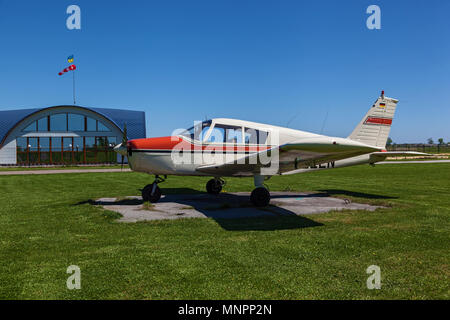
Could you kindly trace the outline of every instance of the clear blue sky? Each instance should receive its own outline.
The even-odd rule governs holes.
[[[214,0],[196,1],[41,1],[0,1],[0,110],[72,104],[72,81],[70,73],[61,77],[56,74],[68,65],[65,57],[75,54],[77,89],[77,104],[84,106],[146,110],[148,136],[170,135],[174,128],[191,126],[193,120],[218,117],[230,117],[284,126],[290,121],[289,127],[320,133],[325,118],[328,113],[323,134],[348,136],[383,88],[387,96],[400,99],[391,133],[394,142],[421,142],[430,137],[450,140],[450,1],[443,0],[425,1],[278,1]],[[72,3],[81,7],[81,30],[67,30],[66,25],[66,9]],[[381,30],[366,29],[366,9],[372,3],[381,7]]]

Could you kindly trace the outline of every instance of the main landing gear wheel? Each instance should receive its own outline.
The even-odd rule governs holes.
[[[222,187],[224,183],[219,179],[212,179],[208,181],[206,185],[206,189],[209,194],[215,194],[215,195],[220,193],[222,189]]]
[[[266,188],[262,187],[257,187],[257,188],[253,190],[250,197],[251,201],[255,206],[259,207],[263,207],[268,205],[270,201],[270,194],[268,190]]]
[[[162,194],[161,190],[158,186],[158,183],[165,181],[166,176],[165,175],[163,179],[157,175],[155,176],[155,180],[153,183],[146,186],[144,188],[142,191],[142,197],[144,202],[148,201],[152,203],[156,203],[161,198],[161,194]]]

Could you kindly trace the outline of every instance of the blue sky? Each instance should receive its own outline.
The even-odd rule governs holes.
[[[388,96],[400,99],[390,136],[397,142],[421,142],[430,137],[450,140],[450,21],[448,17],[450,1],[441,0],[425,1],[261,1],[232,0],[184,1],[0,1],[0,110],[72,104],[72,81],[70,73],[61,77],[56,74],[68,65],[66,57],[75,54],[77,90],[77,104],[84,106],[146,110],[148,136],[170,135],[174,128],[191,126],[194,120],[218,117],[236,118],[290,127],[320,133],[325,120],[323,134],[347,137],[383,89]],[[67,30],[66,25],[66,7],[76,3],[81,9],[81,30]],[[371,3],[381,7],[381,30],[369,30],[366,26],[366,9]]]

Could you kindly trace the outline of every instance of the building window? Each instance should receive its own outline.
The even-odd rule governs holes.
[[[51,149],[52,159],[52,163],[58,164],[63,163],[62,158],[62,138],[58,137],[52,137],[51,140]]]
[[[26,137],[20,137],[22,138],[18,138],[16,142],[17,144],[17,163],[21,164],[29,162],[28,161],[28,142]]]
[[[47,164],[50,163],[51,154],[50,153],[50,138],[46,137],[40,137],[39,140],[39,163]]]
[[[37,138],[32,137],[28,138],[28,150],[29,156],[28,154],[29,162],[34,164],[39,162],[38,145],[38,138]]]
[[[98,121],[98,131],[101,132],[108,132],[110,131],[109,128],[106,127],[102,122]]]
[[[48,131],[48,119],[49,118],[45,117],[40,119],[37,121],[37,131]]]
[[[86,131],[95,131],[93,132],[97,131],[97,121],[91,118],[87,117],[86,123],[87,125]]]
[[[84,162],[84,148],[83,137],[74,137],[73,140],[74,160],[74,162],[80,163]]]
[[[50,116],[50,131],[67,131],[67,115],[65,114],[55,114]]]
[[[25,132],[37,132],[35,131],[44,132],[48,131],[57,132],[63,132],[72,131],[79,132],[83,131],[94,132],[111,132],[111,130],[104,124],[100,121],[80,114],[64,113],[60,113],[44,117],[38,120],[31,123],[25,128],[22,130]]]
[[[85,129],[85,118],[83,115],[75,114],[68,114],[68,131],[84,131]]]
[[[117,141],[117,137],[97,136],[90,137],[21,137],[16,139],[17,149],[17,162],[21,164],[60,164],[83,163],[113,163],[117,162],[117,155],[113,149]]]
[[[29,132],[37,131],[37,122],[35,121],[33,122],[26,127],[23,131],[28,132]]]

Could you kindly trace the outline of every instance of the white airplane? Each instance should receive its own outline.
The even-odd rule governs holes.
[[[167,175],[200,176],[213,176],[206,185],[207,192],[211,194],[219,194],[225,182],[220,177],[232,177],[253,176],[255,188],[252,192],[250,199],[255,206],[267,206],[270,201],[270,194],[263,182],[274,175],[285,175],[364,164],[373,165],[389,156],[410,154],[425,155],[418,152],[388,152],[385,148],[398,100],[386,97],[383,90],[381,94],[350,135],[346,138],[332,137],[276,126],[240,120],[219,118],[196,123],[191,129],[177,131],[171,136],[130,140],[124,139],[123,143],[115,147],[115,151],[128,158],[128,162],[132,170],[155,175],[155,180],[142,190],[143,201],[157,202],[161,196],[161,191],[157,184],[164,181]]]

